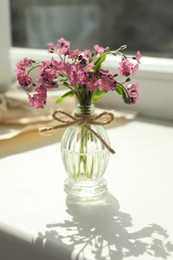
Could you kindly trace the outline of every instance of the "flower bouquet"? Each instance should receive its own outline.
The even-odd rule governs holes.
[[[127,104],[135,104],[139,98],[138,89],[138,83],[131,83],[131,78],[137,73],[140,63],[141,55],[140,51],[136,51],[136,56],[132,57],[126,56],[123,52],[126,48],[126,44],[113,51],[108,48],[104,48],[96,44],[92,51],[87,49],[82,52],[78,49],[72,50],[70,47],[70,42],[61,37],[55,46],[53,43],[48,43],[49,52],[53,55],[51,59],[40,62],[26,58],[16,64],[17,79],[20,85],[27,93],[30,105],[37,108],[44,108],[46,104],[47,94],[50,89],[59,89],[61,85],[69,90],[56,99],[56,104],[60,104],[65,99],[69,97],[75,96],[78,102],[78,104],[75,115],[73,116],[63,111],[58,110],[53,113],[52,117],[60,123],[56,126],[45,127],[39,131],[45,134],[50,134],[60,127],[65,127],[66,129],[61,141],[61,146],[62,156],[65,168],[68,174],[68,178],[65,182],[64,186],[67,193],[74,194],[78,196],[91,196],[100,194],[106,191],[107,187],[106,182],[102,177],[107,165],[109,158],[109,152],[115,153],[111,146],[105,130],[103,126],[113,121],[114,117],[111,113],[105,112],[99,115],[95,115],[94,107],[94,103],[101,99],[109,92],[115,92],[122,97],[123,101]],[[108,55],[120,56],[119,65],[114,74],[103,68],[103,64]],[[30,72],[37,68],[37,80],[34,82]],[[30,93],[34,88],[35,94]]]

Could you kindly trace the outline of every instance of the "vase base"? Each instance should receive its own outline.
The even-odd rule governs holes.
[[[101,179],[100,181],[75,181],[68,179],[66,179],[64,183],[64,189],[67,194],[75,196],[82,198],[89,198],[96,197],[101,195],[107,191],[107,183],[105,179]]]

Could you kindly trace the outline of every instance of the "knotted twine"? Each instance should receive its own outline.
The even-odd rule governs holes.
[[[39,129],[40,134],[45,135],[50,135],[54,134],[57,130],[57,129],[64,128],[75,125],[84,127],[86,128],[95,135],[108,150],[113,154],[115,153],[115,152],[104,139],[97,134],[91,127],[90,129],[90,125],[107,125],[114,121],[114,116],[113,114],[108,112],[104,112],[98,115],[88,115],[76,114],[73,116],[66,112],[61,110],[56,110],[52,115],[53,119],[59,122],[61,124],[45,127],[43,127]],[[61,118],[61,114],[62,115],[66,116],[66,119],[65,117]]]

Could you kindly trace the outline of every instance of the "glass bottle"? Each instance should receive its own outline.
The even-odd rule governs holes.
[[[106,180],[102,177],[105,171],[109,160],[110,153],[105,146],[101,141],[90,129],[92,129],[101,138],[108,144],[110,143],[105,129],[102,125],[96,125],[92,124],[92,125],[74,125],[67,128],[64,133],[61,140],[61,150],[64,166],[68,176],[64,183],[64,188],[67,193],[73,195],[84,198],[87,197],[99,196],[100,195],[107,191],[107,185]],[[95,109],[94,105],[85,106],[77,105],[75,116],[80,117],[93,116],[95,113]]]

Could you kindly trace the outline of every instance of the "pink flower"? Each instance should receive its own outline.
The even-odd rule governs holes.
[[[92,52],[90,50],[86,49],[84,52],[84,56],[83,54],[84,58],[90,58],[92,56]]]
[[[42,86],[38,87],[35,89],[37,93],[32,96],[31,95],[27,93],[28,95],[29,102],[31,106],[33,106],[37,108],[44,108],[46,104],[47,95],[47,91],[46,88],[41,85]]]
[[[50,81],[51,81],[57,78],[57,76],[54,69],[52,68],[48,68],[44,70],[44,79]]]
[[[131,63],[130,63],[128,59],[124,59],[123,61],[119,63],[120,67],[118,69],[120,74],[121,74],[127,77],[130,75],[131,70],[132,70],[134,65]]]
[[[47,46],[49,50],[49,52],[53,52],[54,48],[54,44],[52,42],[48,42],[50,43],[47,43]]]
[[[66,62],[65,61],[61,69],[61,72],[65,73],[67,76],[70,76],[72,69],[72,65],[70,63]],[[74,69],[75,65],[74,67],[73,65],[73,71]]]
[[[70,50],[69,52],[69,56],[68,57],[72,59],[76,59],[74,60],[78,59],[78,58],[81,53],[79,49],[74,49],[76,50]]]
[[[48,42],[47,45],[48,48],[52,48],[54,46],[52,42]]]
[[[71,72],[69,78],[70,76],[70,81],[72,85],[74,85],[78,83],[79,79],[78,78],[78,74],[74,71]]]
[[[58,61],[53,58],[52,57],[52,62],[53,68],[55,71],[60,72],[62,71],[65,65],[65,62],[63,61]]]
[[[82,84],[87,84],[88,82],[88,77],[87,73],[81,72],[79,75],[79,82]]]
[[[135,75],[137,72],[139,68],[139,64],[137,64],[133,67],[132,72],[132,76],[136,76]]]
[[[20,69],[19,71],[18,69],[17,78],[17,79],[20,85],[25,89],[29,89],[34,85],[33,82],[32,78],[28,76],[28,75],[25,70]]]
[[[62,55],[66,55],[69,49],[66,47],[62,47],[60,50],[60,54]]]
[[[94,68],[94,62],[90,62],[92,63],[87,64],[85,68],[85,72],[94,72],[93,66]]]
[[[66,55],[68,52],[70,48],[70,42],[64,39],[65,38],[59,38],[61,39],[57,40],[58,44],[54,46],[55,51],[60,51],[58,52],[62,55]]]
[[[104,77],[98,80],[97,81],[99,90],[102,91],[107,90],[105,91],[110,91],[111,89],[115,89],[116,85],[116,82],[110,78],[106,76],[104,76]]]
[[[140,62],[140,60],[142,56],[140,51],[138,50],[136,53],[136,59],[139,64]]]
[[[56,86],[56,82],[55,81],[57,78],[57,73],[54,67],[53,63],[54,59],[50,60],[52,61],[48,61],[42,62],[42,63],[39,70],[38,69],[38,73],[37,82],[38,82],[42,85],[48,88],[52,88]]]
[[[99,46],[97,43],[95,46],[94,44],[94,50],[100,54],[104,53],[104,48]]]
[[[109,71],[104,69],[100,68],[98,74],[99,79],[100,78],[104,76],[108,76],[109,75]]]
[[[46,68],[47,67],[52,66],[52,61],[45,60],[44,62],[43,60],[40,66],[40,71]]]
[[[20,70],[21,69],[25,69],[31,66],[33,62],[33,60],[31,59],[25,58],[19,62],[17,62],[16,67],[16,71]]]
[[[97,86],[97,82],[96,78],[93,78],[93,79],[87,82],[87,87],[88,87],[93,91],[95,91]]]
[[[108,75],[109,73],[109,71],[102,68],[101,67],[99,71],[101,74]]]
[[[137,83],[132,83],[134,84],[130,84],[127,88],[128,93],[131,99],[131,103],[134,104],[136,103],[139,97],[138,90],[138,88],[139,84]]]
[[[69,49],[70,47],[70,42],[66,40],[62,37],[56,41],[59,43],[60,43],[61,47],[65,47]]]

